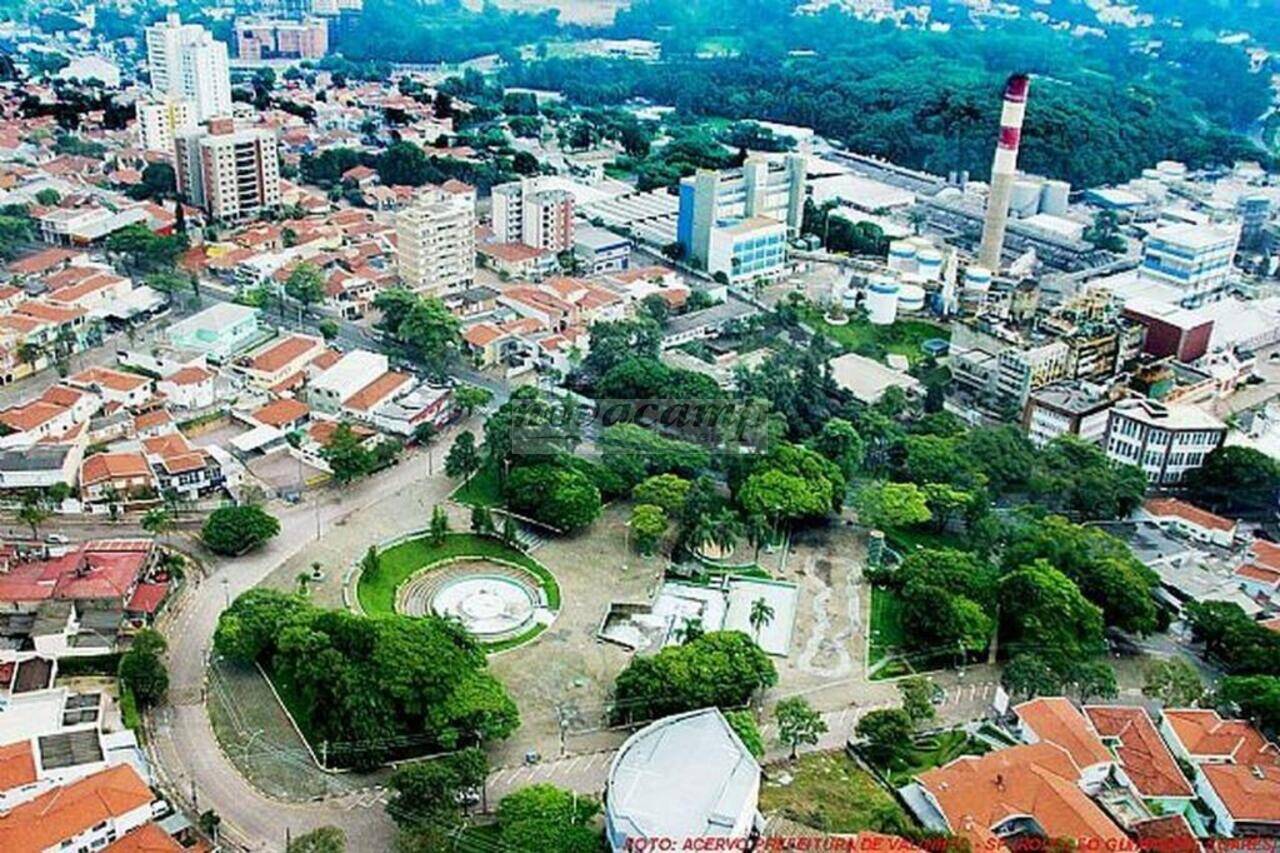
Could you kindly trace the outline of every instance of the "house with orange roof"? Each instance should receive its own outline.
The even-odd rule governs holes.
[[[74,259],[82,256],[82,252],[62,247],[51,247],[17,259],[8,264],[9,271],[17,277],[42,276],[66,268]]]
[[[371,422],[373,410],[381,405],[410,390],[414,383],[413,377],[407,374],[388,370],[361,387],[357,392],[346,399],[343,404],[343,412],[354,419]]]
[[[1273,602],[1280,601],[1280,569],[1253,563],[1244,563],[1235,569],[1233,577],[1243,592],[1255,600],[1262,602]]]
[[[1152,520],[1165,529],[1171,529],[1197,541],[1228,547],[1234,542],[1238,528],[1237,522],[1212,513],[1186,501],[1176,498],[1159,497],[1146,499],[1138,513],[1140,518]]]
[[[103,849],[103,853],[181,853],[187,849],[157,824],[151,821],[119,838]]]
[[[0,423],[5,429],[0,441],[0,447],[14,448],[27,447],[44,439],[59,436],[67,432],[75,426],[73,410],[69,407],[38,399],[31,402],[0,411]]]
[[[991,851],[1015,848],[1019,840],[1062,839],[1106,845],[1128,841],[1124,833],[1080,787],[1080,770],[1066,749],[1046,741],[1001,749],[982,756],[965,756],[921,774],[904,791],[904,798],[927,829],[954,834],[968,841],[974,850]]]
[[[1280,767],[1273,764],[1240,765],[1236,764],[1203,764],[1198,769],[1197,792],[1215,816],[1214,832],[1227,837],[1255,836],[1273,838],[1280,836]]]
[[[209,408],[217,404],[217,374],[209,368],[197,365],[187,365],[157,382],[157,391],[164,396],[168,404],[179,409],[194,410]]]
[[[309,421],[310,409],[304,402],[291,398],[280,398],[254,411],[250,416],[254,421],[261,425],[273,427],[287,433],[301,428]]]
[[[161,493],[173,493],[191,501],[225,489],[232,492],[238,487],[242,476],[242,465],[219,446],[193,447],[182,433],[175,430],[167,434],[144,439],[141,447]]]
[[[548,331],[561,331],[579,322],[579,313],[576,305],[553,294],[531,285],[513,285],[501,290],[498,299],[499,303],[515,312],[519,316],[535,320]]]
[[[1111,773],[1115,766],[1115,758],[1103,743],[1083,713],[1066,697],[1039,697],[1012,707],[1023,742],[1031,744],[1045,742],[1052,743],[1064,749],[1077,767],[1080,783],[1087,791],[1096,791]]]
[[[99,453],[85,458],[80,465],[79,482],[81,501],[92,504],[104,504],[109,503],[126,504],[142,500],[154,499],[158,493],[158,484],[145,456],[141,451]]]
[[[295,333],[272,341],[255,351],[234,361],[233,369],[247,377],[252,384],[264,389],[272,387],[290,376],[301,371],[326,349],[323,339],[317,336]]]
[[[155,795],[129,763],[115,765],[72,783],[47,792],[0,815],[0,848],[7,851],[98,850],[151,822]]]
[[[173,418],[165,408],[161,407],[142,412],[134,416],[133,431],[136,438],[143,439],[177,432],[177,426]]]
[[[116,300],[126,297],[134,288],[130,279],[108,273],[102,273],[57,290],[47,296],[47,301],[55,305],[84,309],[90,311],[100,308]]]
[[[1261,621],[1258,624],[1268,630],[1280,633],[1280,617],[1273,618]]]
[[[1119,769],[1130,786],[1144,801],[1158,803],[1160,814],[1177,814],[1187,810],[1195,796],[1194,790],[1144,708],[1133,706],[1110,706],[1094,705],[1084,707],[1084,715],[1102,742],[1115,756]]]
[[[0,746],[0,812],[6,811],[18,803],[27,800],[40,790],[40,780],[37,771],[35,752],[29,739],[23,739],[18,741]]]
[[[489,242],[476,244],[476,251],[482,265],[498,273],[513,279],[525,279],[537,281],[548,275],[558,267],[556,255],[549,251],[517,242],[500,243],[496,242]]]
[[[1211,764],[1267,764],[1280,766],[1280,748],[1266,740],[1260,732],[1249,723],[1241,720],[1223,720],[1215,710],[1197,709],[1163,709],[1158,730],[1175,755],[1198,765]]]
[[[137,407],[148,401],[153,395],[153,380],[141,375],[99,366],[93,366],[73,375],[66,380],[67,385],[95,393],[107,403],[117,403],[125,407]]]

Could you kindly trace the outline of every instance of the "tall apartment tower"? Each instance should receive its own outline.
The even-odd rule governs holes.
[[[138,131],[142,147],[147,150],[172,154],[177,136],[195,128],[197,124],[192,103],[186,99],[162,96],[152,100],[139,99],[135,105]]]
[[[497,186],[492,189],[492,217],[496,240],[503,243],[521,243],[558,254],[572,249],[574,238],[574,197],[565,190],[539,188],[535,179],[526,179]]]
[[[761,156],[750,156],[741,168],[726,170],[700,170],[693,176],[683,179],[680,185],[677,239],[685,248],[686,256],[694,265],[706,269],[711,251],[712,231],[734,226],[744,221],[765,218],[784,224],[789,234],[796,234],[802,225],[806,188],[806,160],[803,154],[788,154],[780,163]]]
[[[199,24],[182,24],[178,15],[173,12],[164,21],[146,28],[146,41],[153,93],[158,96],[190,101],[197,122],[202,122],[216,116],[230,115],[232,104],[227,44],[218,41]]]
[[[278,207],[280,203],[280,187],[277,142],[274,132],[266,129],[237,129],[229,116],[209,120],[207,128],[199,128],[179,135],[175,143],[175,168],[179,190],[191,204],[203,208],[213,219],[221,221],[240,221],[258,216],[261,212]]]
[[[398,273],[405,287],[430,296],[437,296],[465,289],[473,284],[475,275],[475,213],[474,194],[470,192],[456,192],[446,188],[428,187],[414,203],[400,212],[396,219]]]

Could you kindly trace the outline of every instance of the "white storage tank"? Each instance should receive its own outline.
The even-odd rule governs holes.
[[[992,280],[992,274],[990,270],[980,266],[969,266],[966,270],[964,278],[964,291],[986,294],[989,290]]]
[[[897,307],[899,312],[911,314],[922,312],[925,306],[926,289],[918,283],[905,280],[899,289]]]
[[[1016,217],[1023,218],[1034,215],[1039,209],[1042,182],[1030,179],[1022,178],[1015,181],[1010,206],[1010,213]]]
[[[896,318],[900,286],[890,278],[879,276],[875,276],[869,280],[867,288],[866,305],[870,322],[874,325],[890,325],[894,323]]]
[[[905,240],[895,240],[889,244],[888,265],[891,270],[902,272],[914,272],[917,264],[917,246],[912,242]]]
[[[851,281],[844,285],[841,291],[839,300],[842,308],[847,312],[851,312],[855,310],[857,305],[858,290]]]
[[[941,276],[944,258],[943,253],[937,249],[931,247],[922,249],[917,253],[917,273],[926,281],[939,281]]]
[[[1040,205],[1040,212],[1055,216],[1062,216],[1066,214],[1069,204],[1069,198],[1071,186],[1068,182],[1057,180],[1050,180],[1045,183],[1042,189]]]

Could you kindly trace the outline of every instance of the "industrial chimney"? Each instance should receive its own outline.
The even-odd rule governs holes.
[[[1005,87],[999,139],[994,157],[986,216],[978,259],[979,264],[993,271],[999,271],[1001,264],[1001,257],[1006,231],[1009,210],[1017,168],[1017,159],[1030,81],[1026,74],[1016,74],[1009,77]]]

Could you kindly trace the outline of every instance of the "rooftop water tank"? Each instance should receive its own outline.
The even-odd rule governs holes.
[[[885,277],[874,277],[869,283],[867,288],[866,305],[870,322],[874,325],[892,325],[896,319],[899,292],[901,287],[894,281]]]

